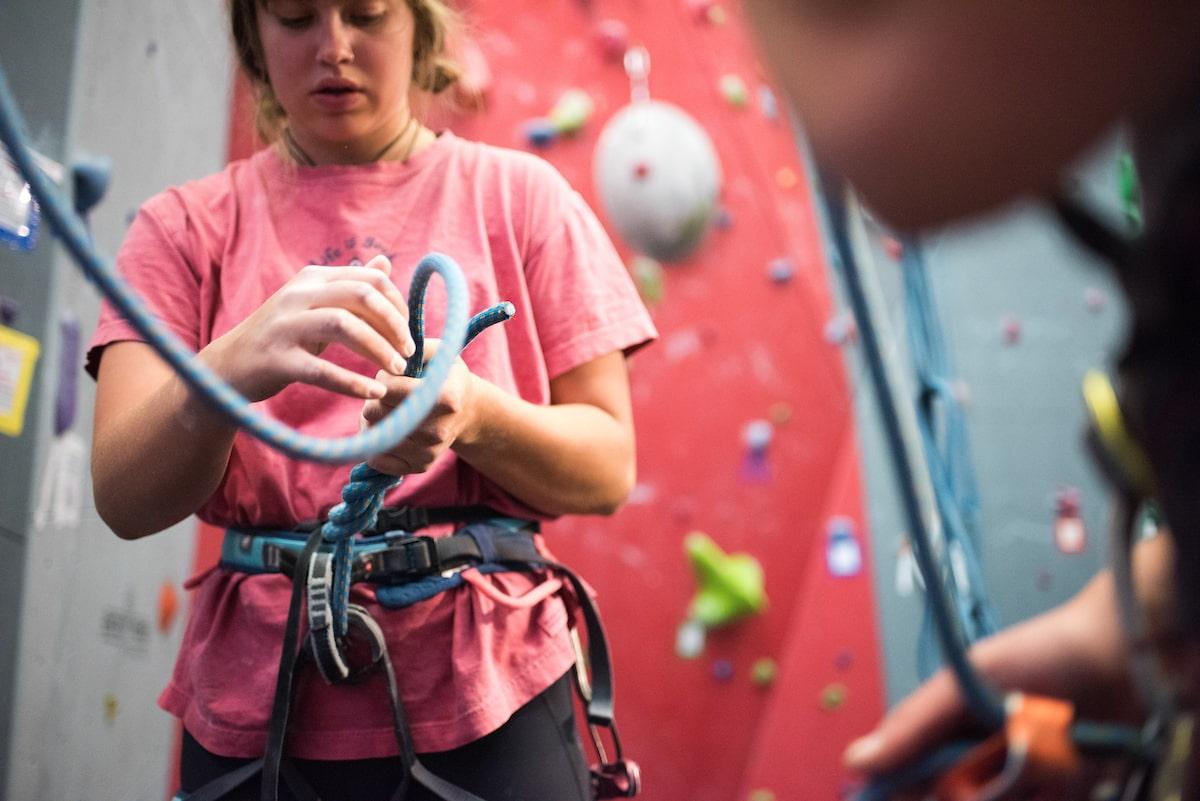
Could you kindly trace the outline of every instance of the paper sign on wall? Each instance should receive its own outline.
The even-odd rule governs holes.
[[[24,425],[25,410],[33,375],[34,368],[40,349],[38,341],[31,336],[0,325],[0,433],[14,437],[20,436]]]

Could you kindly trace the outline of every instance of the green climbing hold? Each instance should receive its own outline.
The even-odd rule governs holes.
[[[664,273],[662,265],[657,260],[644,256],[635,256],[630,268],[642,300],[648,305],[655,305],[662,301],[664,293]]]
[[[773,684],[778,674],[778,666],[774,659],[766,656],[755,661],[751,669],[751,677],[754,684],[761,687],[766,687]]]
[[[843,706],[847,698],[848,690],[845,685],[838,683],[834,683],[825,687],[821,694],[821,707],[827,711],[833,711]]]
[[[776,796],[774,792],[765,788],[758,788],[751,791],[747,796],[747,801],[776,801]]]
[[[1132,156],[1128,153],[1122,153],[1118,160],[1118,177],[1122,207],[1128,221],[1135,231],[1140,231],[1143,223],[1140,186],[1136,168]]]
[[[686,536],[684,546],[699,583],[699,589],[690,604],[688,618],[709,627],[724,625],[745,616],[762,612],[766,606],[763,571],[759,561],[749,554],[727,554],[708,536],[700,532],[694,532]]]

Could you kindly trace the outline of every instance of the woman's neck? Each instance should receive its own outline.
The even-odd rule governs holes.
[[[432,131],[426,128],[414,117],[410,116],[407,121],[380,143],[377,139],[369,142],[327,143],[308,138],[304,132],[285,127],[278,143],[283,154],[298,165],[307,166],[367,164],[382,161],[406,161],[433,143],[437,137]]]

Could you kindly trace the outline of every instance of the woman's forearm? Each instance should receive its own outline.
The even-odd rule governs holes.
[[[634,441],[630,429],[603,408],[586,403],[566,403],[544,406],[530,403],[505,392],[489,382],[477,381],[479,424],[459,438],[452,447],[458,456],[519,499],[547,514],[611,514],[625,501],[636,477]]]
[[[236,429],[194,394],[172,373],[156,389],[134,405],[117,411],[96,428],[93,439],[92,470],[96,508],[102,519],[120,537],[131,540],[159,532],[192,514],[216,491],[227,465]]]

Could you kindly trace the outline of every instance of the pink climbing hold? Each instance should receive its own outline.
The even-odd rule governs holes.
[[[1014,315],[1008,315],[1003,319],[1002,330],[1003,340],[1005,344],[1010,346],[1018,344],[1021,338],[1022,331],[1020,322]]]
[[[604,19],[597,24],[594,31],[594,38],[599,49],[607,60],[620,63],[629,47],[629,33],[627,25],[622,21],[615,19]]]

